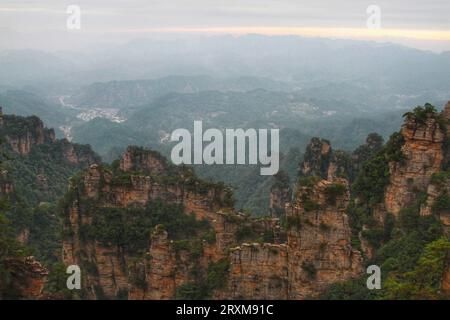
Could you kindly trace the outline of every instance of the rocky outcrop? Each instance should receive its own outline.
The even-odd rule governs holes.
[[[184,283],[195,280],[191,276],[196,268],[205,271],[210,261],[216,261],[226,256],[229,246],[235,243],[239,218],[234,212],[226,213],[219,210],[228,208],[227,189],[217,185],[201,182],[188,171],[179,171],[175,168],[169,168],[165,171],[155,162],[148,162],[146,156],[130,157],[129,149],[121,160],[126,159],[127,166],[122,165],[115,170],[101,165],[91,165],[80,178],[71,182],[68,200],[65,210],[66,219],[64,225],[65,232],[63,258],[66,265],[75,264],[92,269],[84,279],[85,294],[90,298],[116,298],[124,296],[134,299],[166,299],[175,297],[176,289]],[[200,245],[202,256],[193,258],[189,248],[195,244],[187,242],[180,246],[169,239],[169,235],[160,225],[149,238],[149,247],[145,258],[137,261],[135,256],[122,247],[110,246],[95,240],[83,238],[82,233],[92,227],[92,220],[95,215],[94,208],[127,208],[135,206],[143,208],[152,201],[162,201],[166,203],[182,205],[186,214],[193,213],[197,220],[205,220],[209,222],[215,236],[212,244],[204,241]],[[143,163],[152,165],[143,169]],[[141,168],[140,172],[130,168]],[[127,168],[131,171],[120,170]],[[200,267],[194,264],[199,263]]]
[[[363,276],[363,254],[370,259],[376,255],[376,248],[362,236],[369,226],[362,223],[360,229],[352,230],[349,220],[350,182],[353,170],[376,154],[384,173],[389,162],[390,176],[385,175],[387,186],[383,193],[384,184],[380,188],[380,199],[363,209],[370,213],[372,226],[384,231],[389,212],[395,214],[415,201],[420,192],[428,192],[427,202],[421,208],[421,215],[438,214],[444,226],[450,225],[447,211],[437,210],[440,197],[450,197],[448,176],[443,175],[445,131],[437,114],[429,111],[423,119],[409,114],[401,132],[401,146],[393,145],[381,146],[382,138],[375,135],[369,136],[367,143],[352,154],[333,149],[326,140],[312,139],[301,167],[300,178],[293,197],[289,181],[280,176],[276,177],[271,192],[271,217],[256,219],[235,211],[229,201],[229,194],[222,188],[199,180],[191,171],[172,166],[157,154],[138,148],[129,148],[115,166],[92,165],[78,180],[73,182],[66,210],[64,253],[65,262],[94,269],[85,279],[89,298],[118,298],[125,294],[130,299],[174,299],[181,291],[212,290],[209,297],[227,299],[304,299],[318,297],[329,285]],[[83,232],[92,226],[94,208],[124,209],[145,206],[154,200],[182,205],[185,214],[193,213],[195,219],[209,221],[209,238],[196,236],[188,239],[175,239],[161,224],[155,227],[148,239],[148,247],[138,257],[120,246],[111,247],[100,241],[82,238]],[[227,261],[230,267],[222,273],[227,277],[222,287],[210,287],[210,266],[220,261]],[[444,274],[442,285],[443,292],[448,286],[448,275]],[[351,245],[359,235],[361,246],[359,250]],[[280,235],[280,219],[286,227],[284,236]],[[391,155],[391,146],[398,152]],[[355,198],[353,205],[363,200]]]
[[[173,298],[176,288],[176,277],[175,277],[177,265],[176,257],[176,253],[171,244],[166,231],[159,227],[153,232],[152,237],[151,246],[149,252],[149,261],[144,271],[144,276],[145,290],[141,290],[142,292],[140,296],[136,296],[133,298],[142,299],[157,299],[157,300]]]
[[[433,112],[428,112],[420,117],[412,113],[407,114],[404,125],[402,126],[401,135],[404,139],[404,143],[401,150],[403,155],[402,159],[389,162],[390,182],[385,193],[385,204],[387,211],[396,215],[401,209],[406,207],[416,200],[419,193],[427,190],[432,175],[440,171],[443,163],[444,157],[443,143],[445,139],[445,133],[438,115]]]
[[[323,179],[332,180],[336,178],[348,178],[352,170],[351,169],[350,156],[345,151],[339,150],[333,150],[328,140],[313,137],[308,145],[306,149],[304,159],[300,166],[300,176],[308,177],[315,176]]]
[[[4,267],[10,275],[10,280],[8,286],[2,290],[0,290],[0,299],[40,299],[43,295],[43,291],[48,273],[47,269],[42,266],[34,257],[30,256],[22,258],[19,257],[7,258],[3,261]]]
[[[169,236],[162,226],[157,226],[151,236],[151,245],[145,262],[141,262],[137,267],[139,271],[134,273],[135,277],[131,285],[130,299],[165,300],[175,298],[177,288],[184,284],[194,280],[193,272],[201,272],[202,266],[196,264],[188,250],[177,250],[173,241],[169,239]]]
[[[327,178],[330,161],[332,154],[332,149],[330,144],[328,140],[313,137],[307,147],[305,152],[304,159],[300,166],[300,172],[305,176],[316,176],[324,178]]]
[[[306,189],[300,188],[292,205],[285,206],[292,201],[289,183],[273,187],[272,191],[280,197],[271,204],[284,212],[288,207],[287,222],[290,227],[287,237],[282,235],[279,220],[284,217],[282,213],[269,218],[256,219],[236,212],[230,207],[225,189],[199,181],[189,172],[169,167],[157,156],[139,149],[139,156],[135,156],[135,150],[129,148],[116,169],[93,164],[78,181],[73,181],[66,210],[64,250],[64,260],[66,264],[77,264],[95,269],[85,278],[88,297],[96,298],[116,298],[125,292],[133,299],[166,299],[175,298],[178,288],[198,281],[199,277],[204,279],[210,264],[224,259],[229,261],[230,265],[225,286],[212,291],[215,298],[270,299],[297,299],[316,295],[330,283],[346,280],[359,274],[361,266],[360,254],[350,247],[350,231],[345,211],[348,204],[348,181],[332,175],[331,181],[319,179],[305,199]],[[97,241],[85,240],[80,236],[92,223],[92,202],[96,207],[115,208],[142,207],[156,199],[169,203],[182,204],[186,213],[193,213],[196,219],[208,221],[214,233],[214,241],[171,240],[171,235],[161,225],[156,228],[149,239],[149,246],[144,258],[138,260],[122,248],[106,246]],[[312,224],[300,229],[295,223],[301,219]],[[315,268],[314,277],[310,276],[309,268]]]
[[[146,150],[141,147],[133,146],[129,146],[124,154],[120,160],[120,169],[125,172],[143,172],[149,174],[161,174],[167,167],[166,160],[158,153],[150,150]]]
[[[450,198],[450,175],[447,170],[447,172],[443,172],[432,177],[431,183],[428,185],[427,192],[427,198],[425,203],[421,205],[420,214],[423,216],[435,215],[439,218],[445,231],[450,235],[450,211],[448,207],[448,203]]]
[[[450,129],[450,120],[447,123],[446,129],[447,137],[445,144],[444,151],[445,151],[443,169],[448,170],[446,169],[450,169],[450,146],[449,142],[450,138],[449,139]],[[449,100],[444,108],[442,114],[445,119],[450,119],[450,102]]]
[[[295,202],[287,209],[288,233],[288,264],[290,289],[289,294],[289,299],[300,299],[316,295],[330,284],[356,277],[362,273],[362,258],[360,252],[351,247],[351,232],[346,211],[349,201],[348,183],[344,178],[332,181],[321,180],[311,187],[299,187]]]
[[[288,232],[286,244],[269,244],[247,243],[231,249],[230,254],[230,268],[227,292],[230,297],[236,299],[302,299],[316,296],[330,284],[358,277],[362,272],[362,258],[360,252],[351,247],[351,231],[346,213],[349,200],[348,182],[344,179],[332,181],[320,180],[313,187],[299,187],[295,200],[286,206]]]
[[[228,287],[229,298],[236,299],[289,299],[288,266],[288,252],[286,244],[261,244],[255,243],[249,244],[245,243],[240,246],[230,250],[230,267]]]
[[[6,140],[14,152],[24,155],[28,154],[33,146],[55,141],[55,134],[54,130],[45,128],[42,121],[37,116],[25,117],[27,118],[9,115],[2,115],[0,123],[0,131],[6,136]]]
[[[27,156],[31,152],[33,148],[45,145],[50,146],[53,154],[48,154],[52,158],[63,158],[74,165],[83,167],[100,161],[99,157],[95,155],[89,146],[81,145],[72,143],[65,139],[59,140],[56,139],[54,130],[46,128],[41,120],[37,116],[24,117],[12,115],[6,115],[0,114],[0,136],[4,137],[12,151],[22,156]]]
[[[270,191],[270,202],[269,206],[270,212],[272,217],[277,218],[284,217],[285,213],[285,204],[291,201],[292,193],[289,176],[281,170],[274,177],[275,182],[273,184]]]

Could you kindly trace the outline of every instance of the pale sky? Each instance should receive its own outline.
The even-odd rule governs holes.
[[[73,0],[0,0],[0,29],[32,35],[39,39],[49,32],[67,32],[66,23],[68,15],[66,11],[68,5],[78,5],[81,9],[81,29],[78,35],[107,34],[128,34],[133,35],[168,32],[183,33],[224,33],[241,34],[250,33],[273,34],[296,34],[306,36],[312,36],[386,40],[432,50],[450,50],[450,0],[316,0],[312,1],[296,0]],[[381,10],[381,30],[369,30],[366,25],[368,17],[366,10],[371,5],[377,5]]]

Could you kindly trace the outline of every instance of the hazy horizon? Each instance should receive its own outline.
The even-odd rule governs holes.
[[[313,4],[302,1],[287,0],[279,1],[266,0],[230,1],[212,1],[198,0],[186,2],[178,0],[166,1],[146,1],[142,0],[122,1],[115,0],[109,1],[98,0],[60,1],[43,0],[37,1],[16,1],[4,0],[0,5],[0,49],[36,49],[50,51],[75,51],[110,44],[123,44],[133,39],[171,36],[202,35],[220,35],[229,34],[237,36],[250,34],[273,35],[295,35],[314,38],[351,39],[396,43],[419,49],[438,52],[450,50],[450,20],[447,16],[450,6],[449,1],[435,0],[426,2],[399,0],[395,2],[384,0],[374,2],[355,0],[344,3],[331,0],[318,0]],[[81,9],[81,30],[67,30],[66,22],[69,15],[66,11],[68,5],[78,5]],[[366,11],[370,5],[376,5],[381,9],[380,29],[368,29],[366,23],[370,15]]]

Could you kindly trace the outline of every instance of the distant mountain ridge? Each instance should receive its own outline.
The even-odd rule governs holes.
[[[262,89],[276,91],[288,91],[291,87],[289,84],[267,78],[249,77],[228,78],[228,79],[213,78],[209,76],[176,76],[174,75],[156,79],[131,80],[121,81],[113,81],[100,83],[96,83],[83,87],[78,90],[68,98],[67,102],[78,106],[85,107],[117,108],[124,109],[145,105],[169,93],[197,93],[203,91],[236,91],[243,92],[258,89]]]

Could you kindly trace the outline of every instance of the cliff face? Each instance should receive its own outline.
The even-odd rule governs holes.
[[[232,298],[241,299],[302,299],[316,296],[330,284],[357,277],[362,273],[362,258],[360,252],[351,247],[351,231],[346,212],[350,198],[348,181],[342,177],[348,174],[347,154],[340,151],[333,151],[328,141],[313,138],[307,148],[305,158],[300,167],[301,177],[296,187],[296,193],[292,202],[290,189],[284,178],[278,176],[271,191],[271,206],[273,216],[285,218],[287,227],[287,242],[280,244],[268,244],[246,243],[232,249],[230,260],[231,265],[228,286],[228,293]],[[282,212],[276,215],[273,212]]]
[[[48,270],[45,268],[31,256],[22,258],[20,257],[13,257],[7,258],[4,262],[4,267],[9,273],[11,278],[7,287],[3,288],[0,285],[0,299],[39,299],[43,297],[43,291],[48,273]]]
[[[161,155],[156,152],[148,151],[148,150],[144,152],[141,148],[130,146],[132,147],[128,147],[126,151],[120,160],[120,169],[125,172],[139,171],[147,173],[160,174],[167,168],[167,164],[165,159]]]
[[[3,288],[4,283],[0,283],[0,293],[4,298],[35,299],[48,298],[48,293],[43,293],[44,286],[49,272],[45,266],[50,266],[58,257],[60,250],[58,250],[60,225],[52,203],[62,196],[67,188],[69,177],[77,171],[91,163],[98,162],[100,158],[87,146],[73,144],[65,140],[56,140],[54,130],[45,128],[41,120],[35,116],[29,117],[23,117],[11,115],[3,115],[0,109],[0,138],[2,142],[0,146],[0,199],[1,205],[0,220],[6,218],[8,222],[0,234],[8,239],[2,245],[11,246],[9,250],[2,247],[0,261],[0,269],[5,270],[1,282],[7,274],[7,287]],[[31,257],[22,257],[19,251],[26,250],[29,245],[32,249],[37,258]]]
[[[142,149],[129,148],[120,161],[120,168],[115,172],[98,165],[92,165],[83,175],[78,183],[73,183],[71,187],[72,197],[65,208],[66,215],[64,249],[64,264],[77,264],[81,266],[91,266],[93,270],[85,279],[86,293],[88,298],[115,298],[125,295],[133,299],[166,299],[174,297],[178,286],[196,279],[192,275],[194,269],[205,270],[209,262],[218,260],[225,256],[227,248],[235,241],[236,228],[234,220],[225,218],[232,215],[235,220],[239,219],[234,213],[222,214],[218,209],[227,207],[228,202],[225,189],[212,185],[204,185],[187,171],[183,172],[172,167],[166,171],[172,173],[170,177],[165,175],[165,159],[158,155],[159,159],[155,158],[155,153]],[[161,201],[165,203],[182,205],[185,214],[192,213],[197,221],[208,221],[214,233],[213,244],[205,241],[198,243],[200,257],[192,252],[193,240],[179,242],[169,239],[169,235],[162,226],[156,227],[148,241],[147,252],[144,259],[136,259],[135,255],[122,246],[108,246],[94,239],[83,241],[79,235],[92,226],[97,214],[89,203],[94,203],[96,208],[126,208],[135,207],[144,208],[154,201]],[[132,155],[138,153],[138,157]]]
[[[53,129],[45,129],[43,123],[38,117],[34,116],[26,118],[8,115],[3,115],[1,108],[0,110],[0,131],[6,135],[6,140],[14,152],[24,155],[28,154],[33,146],[55,141],[55,134]]]
[[[386,233],[387,212],[395,214],[418,199],[420,193],[427,192],[427,201],[421,206],[421,215],[437,215],[446,229],[450,227],[449,211],[445,201],[450,198],[450,178],[442,170],[445,166],[445,131],[442,126],[442,119],[433,112],[410,114],[401,130],[401,148],[394,144],[396,158],[390,153],[392,145],[383,147],[381,137],[372,134],[364,145],[351,154],[332,149],[327,141],[315,138],[308,147],[293,198],[289,182],[281,176],[276,177],[271,192],[271,217],[255,219],[234,210],[229,191],[222,186],[201,181],[188,169],[171,165],[157,153],[135,147],[128,148],[122,158],[110,167],[102,165],[92,165],[71,183],[64,207],[64,264],[78,264],[86,273],[83,280],[85,298],[170,299],[191,294],[190,298],[255,299],[301,299],[318,297],[329,285],[360,277],[364,274],[362,253],[351,245],[359,233],[361,249],[369,259],[375,256],[377,247],[362,235],[367,228],[372,228],[372,238]],[[350,196],[350,183],[357,169],[374,157],[377,162],[366,175],[382,175],[370,178],[380,184],[376,189],[380,196],[376,202],[358,207],[361,220],[361,229],[352,230],[348,217],[352,213],[350,204],[358,206],[361,199]],[[179,205],[183,213],[173,218],[184,222],[175,229],[170,220],[160,219],[178,209],[170,205]],[[132,243],[140,243],[139,249],[133,248],[126,236],[137,229],[141,239],[132,238]],[[448,287],[448,271],[441,280],[444,292]],[[169,209],[160,213],[158,206]],[[192,213],[192,221],[184,219]],[[146,225],[146,229],[139,229],[139,225]]]
[[[41,120],[37,116],[24,117],[12,115],[3,115],[2,111],[0,106],[0,136],[4,137],[12,151],[22,156],[28,156],[34,148],[47,145],[46,153],[50,148],[53,153],[51,157],[60,157],[75,165],[85,166],[99,161],[99,158],[90,149],[90,147],[71,143],[65,139],[59,140],[56,139],[54,130],[46,128]]]
[[[288,266],[288,252],[286,244],[260,244],[256,243],[246,244],[231,249],[230,256],[230,268],[227,294],[229,298],[236,299],[289,299]]]
[[[427,188],[427,198],[425,203],[421,205],[420,212],[421,216],[428,216],[433,215],[437,216],[440,220],[445,231],[450,235],[450,211],[445,204],[448,198],[450,200],[450,175],[445,173],[440,174],[442,175],[435,175],[431,182]]]
[[[329,141],[317,138],[312,138],[306,149],[304,159],[300,166],[300,177],[308,177],[315,176],[330,181],[344,177],[348,179],[352,170],[350,160],[350,155],[341,150],[333,150]]]
[[[307,187],[298,186],[299,190],[293,203],[286,206],[288,231],[287,242],[282,244],[269,244],[247,243],[231,249],[230,258],[231,264],[228,285],[228,294],[235,299],[302,299],[316,296],[330,284],[358,277],[362,272],[362,258],[360,252],[353,249],[350,243],[351,237],[351,232],[346,213],[349,199],[348,182],[344,179],[338,179],[333,182],[326,180],[319,180],[314,185]]]
[[[270,193],[270,201],[269,205],[270,211],[272,217],[277,218],[284,217],[285,213],[285,204],[291,201],[292,192],[288,175],[281,171],[274,177],[275,181],[271,188]]]
[[[362,274],[362,260],[360,252],[351,247],[351,232],[346,212],[349,200],[348,182],[344,179],[334,179],[333,181],[321,180],[311,186],[300,186],[293,204],[288,209],[287,218],[289,227],[288,234],[288,264],[290,289],[289,298],[298,299],[316,295],[329,284],[349,279]]]
[[[1,150],[8,157],[3,158],[5,175],[14,181],[15,186],[23,192],[26,199],[34,203],[56,200],[66,188],[69,177],[77,171],[87,167],[91,164],[99,162],[100,158],[88,146],[71,143],[64,139],[56,140],[54,130],[45,128],[41,120],[35,116],[29,117],[23,117],[11,115],[3,115],[0,111],[0,137],[6,142],[0,146]],[[29,173],[24,175],[24,171]]]
[[[348,191],[345,184],[345,200],[335,199],[335,194],[328,195],[326,186],[335,184],[324,180],[313,192],[319,205],[314,212],[306,212],[300,200],[289,207],[288,219],[313,219],[311,229],[291,229],[286,243],[281,243],[279,217],[254,219],[231,210],[226,189],[199,181],[187,171],[167,166],[164,159],[150,151],[129,148],[120,161],[118,169],[110,169],[94,164],[76,181],[72,182],[65,211],[64,261],[66,265],[75,264],[91,269],[84,278],[85,295],[89,298],[117,298],[125,295],[133,299],[167,299],[175,297],[179,289],[194,283],[208,282],[208,273],[212,265],[224,259],[229,262],[229,269],[222,272],[225,279],[220,287],[210,286],[212,297],[252,299],[296,299],[315,295],[332,281],[344,280],[358,273],[359,256],[349,245],[349,227],[344,213],[348,200]],[[144,257],[137,258],[126,246],[105,244],[101,239],[86,236],[87,230],[96,228],[97,211],[110,208],[124,210],[137,206],[143,209],[154,201],[182,205],[184,214],[192,213],[197,221],[207,221],[214,236],[210,241],[200,234],[191,239],[177,240],[162,226],[155,226],[149,238]],[[305,274],[309,271],[296,271],[314,258],[317,263],[317,275],[309,279]],[[322,243],[327,236],[329,243]],[[325,205],[325,201],[331,201],[331,205]],[[283,204],[291,201],[289,196]],[[299,238],[311,240],[305,242]],[[297,199],[303,198],[299,193]]]
[[[390,182],[386,190],[385,197],[385,204],[387,211],[397,215],[400,209],[406,207],[416,200],[418,193],[426,191],[432,175],[440,171],[444,160],[443,142],[445,138],[444,130],[441,126],[437,117],[433,113],[428,113],[419,120],[417,116],[411,115],[407,116],[404,124],[401,130],[401,134],[404,140],[404,144],[402,148],[403,159],[400,161],[392,161],[389,164]]]

